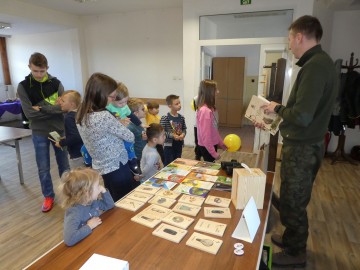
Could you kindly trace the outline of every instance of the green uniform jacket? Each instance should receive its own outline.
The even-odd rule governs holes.
[[[292,144],[308,144],[317,143],[323,140],[326,133],[330,117],[333,109],[338,87],[338,80],[333,61],[322,49],[320,45],[316,45],[304,53],[295,65],[302,67],[298,74],[292,89],[286,106],[282,106],[277,113],[284,119],[280,126],[280,130],[285,143]]]

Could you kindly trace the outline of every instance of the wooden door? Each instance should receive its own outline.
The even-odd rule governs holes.
[[[242,123],[243,105],[244,72],[245,62],[245,57],[215,57],[213,60],[213,79],[218,82],[219,95],[217,96],[216,105],[219,112],[219,125],[226,127],[241,127]]]

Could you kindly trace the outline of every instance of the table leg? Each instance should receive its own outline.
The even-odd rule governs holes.
[[[20,152],[19,140],[17,138],[15,141],[15,145],[17,160],[19,175],[20,180],[20,184],[24,184],[23,172],[22,168],[22,164]]]

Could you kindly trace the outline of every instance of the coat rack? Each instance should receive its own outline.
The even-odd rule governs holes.
[[[338,139],[338,143],[337,147],[335,151],[332,155],[332,161],[331,163],[332,165],[339,161],[339,158],[342,158],[343,161],[347,161],[353,165],[357,165],[358,164],[347,155],[345,153],[344,149],[346,137],[345,134],[345,127],[343,124],[343,127],[341,131]],[[358,65],[359,61],[357,58],[354,65],[354,53],[352,52],[350,57],[349,66],[347,61],[346,60],[346,64],[341,66],[343,68],[348,70],[348,72],[360,67],[360,65]]]

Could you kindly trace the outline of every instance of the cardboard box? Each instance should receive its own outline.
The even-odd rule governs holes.
[[[258,168],[253,168],[249,170],[244,168],[234,169],[233,172],[232,188],[231,195],[231,199],[236,209],[244,209],[251,196],[254,198],[256,205],[257,209],[263,209],[264,196],[265,190],[266,180],[266,176],[262,170]]]

